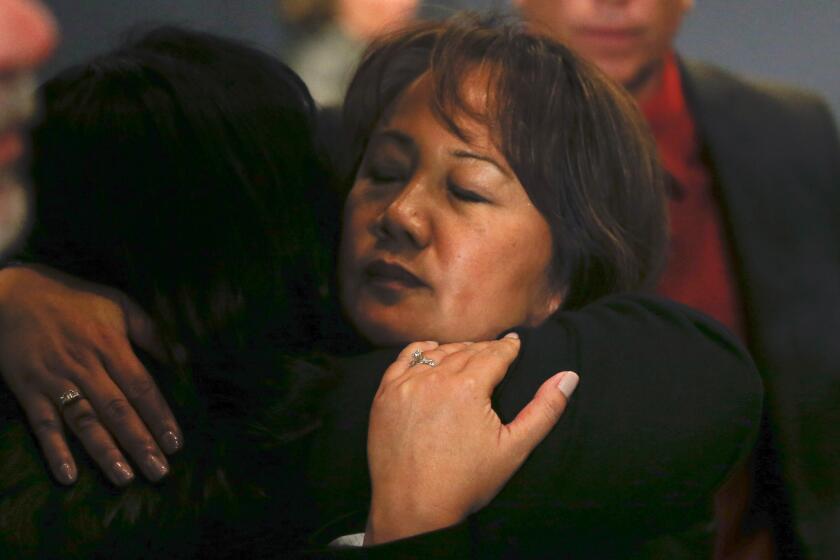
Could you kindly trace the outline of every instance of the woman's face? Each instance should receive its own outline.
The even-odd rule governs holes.
[[[539,324],[561,305],[561,295],[550,286],[549,268],[552,258],[552,240],[548,225],[493,142],[485,125],[463,119],[457,121],[469,140],[465,142],[438,120],[431,108],[432,81],[425,75],[406,89],[374,132],[346,204],[340,265],[342,301],[345,309],[360,332],[375,344],[385,345],[417,340],[457,341],[490,339],[515,326]],[[474,74],[464,80],[464,98],[472,108],[484,108],[486,81]]]

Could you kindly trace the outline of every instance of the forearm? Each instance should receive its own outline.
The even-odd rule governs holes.
[[[523,332],[522,354],[495,392],[494,408],[506,423],[532,398],[538,386],[559,369],[578,371],[581,382],[561,421],[495,499],[477,515],[479,528],[499,528],[499,534],[531,530],[539,540],[547,529],[558,535],[594,534],[634,527],[639,537],[689,525],[705,517],[712,493],[732,466],[750,449],[759,424],[762,391],[760,379],[748,355],[730,335],[707,319],[672,304],[632,295],[608,299],[576,312],[565,312],[541,328]],[[368,413],[381,373],[394,356],[383,351],[344,362],[345,376],[328,403],[335,416],[323,429],[310,472],[327,521],[351,511],[367,510],[371,495],[364,452]],[[334,469],[334,457],[341,457],[346,468]]]

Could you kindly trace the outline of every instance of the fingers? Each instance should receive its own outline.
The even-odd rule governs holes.
[[[51,472],[57,481],[66,485],[73,484],[77,478],[77,467],[66,440],[61,419],[55,406],[50,399],[39,394],[21,403],[29,423],[47,461]]]
[[[438,367],[451,356],[455,355],[472,346],[473,342],[460,342],[456,343],[449,343],[438,346],[428,351],[423,352],[425,358],[435,361],[435,366],[428,364],[419,363],[409,367],[416,368],[421,372],[425,368],[432,367]]]
[[[525,406],[511,423],[506,426],[510,444],[516,447],[522,454],[522,459],[536,447],[555,425],[562,415],[566,407],[568,400],[576,389],[579,379],[578,375],[574,372],[564,371],[553,376],[543,383],[532,401]]]
[[[183,436],[171,409],[151,376],[125,340],[119,339],[112,344],[107,353],[102,351],[100,358],[119,389],[111,391],[108,402],[112,408],[117,407],[106,420],[113,420],[113,426],[108,423],[120,442],[136,460],[131,445],[148,447],[149,431],[166,454],[176,453],[183,446]],[[119,407],[130,404],[123,415]],[[119,402],[123,395],[128,399],[128,403]]]
[[[384,383],[392,381],[404,374],[411,366],[412,355],[417,349],[424,353],[438,347],[438,343],[433,341],[423,341],[421,342],[415,342],[408,345],[401,351],[395,361],[386,370],[380,383]]]
[[[458,354],[448,358],[448,362],[453,368],[457,368],[467,372],[473,372],[477,374],[475,378],[483,387],[489,391],[499,384],[506,374],[510,365],[515,359],[521,347],[520,339],[516,333],[510,333],[500,340],[478,343],[467,348]]]
[[[78,408],[85,411],[92,406],[91,413],[81,417],[83,433],[80,433],[80,427],[67,420],[72,430],[81,440],[84,446],[98,464],[107,465],[107,469],[103,469],[109,477],[113,474],[113,465],[116,461],[127,464],[113,439],[115,438],[148,480],[158,481],[169,472],[168,462],[144,423],[137,414],[130,400],[111,379],[99,364],[89,363],[86,368],[85,383],[79,383],[82,392],[89,401],[83,401]],[[77,412],[75,404],[65,408],[65,420],[69,411]]]
[[[105,475],[117,486],[122,486],[132,482],[134,474],[128,463],[112,438],[102,425],[93,408],[87,399],[82,398],[65,406],[62,412],[65,421],[74,433]]]

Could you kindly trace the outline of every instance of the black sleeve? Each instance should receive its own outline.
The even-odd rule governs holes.
[[[534,395],[541,382],[558,371],[570,369],[580,373],[581,382],[560,422],[493,502],[475,516],[477,531],[491,543],[510,533],[539,535],[594,534],[632,529],[635,537],[683,528],[706,518],[713,493],[730,469],[748,453],[757,434],[762,406],[762,383],[748,354],[723,327],[698,312],[650,296],[622,295],[606,298],[575,312],[562,312],[539,328],[522,331],[523,344],[520,356],[494,394],[494,406],[504,421],[510,421]],[[347,513],[363,514],[368,507],[369,487],[365,453],[368,411],[380,376],[396,353],[392,351],[370,354],[346,362],[346,376],[330,401],[335,413],[323,431],[310,474],[318,491],[326,520],[333,520]]]
[[[478,553],[474,548],[475,538],[472,534],[469,522],[464,522],[454,526],[404,539],[369,547],[339,547],[317,546],[301,551],[296,557],[304,558],[345,559],[396,559],[405,560],[414,559],[423,560],[431,558],[444,558],[459,559],[476,558]]]
[[[520,357],[496,391],[496,409],[504,422],[512,420],[548,376],[568,368],[579,373],[581,381],[559,423],[492,503],[478,514],[486,527],[512,526],[540,531],[547,527],[567,529],[576,534],[586,531],[617,533],[630,529],[637,536],[685,528],[707,517],[712,495],[732,467],[747,456],[757,436],[762,410],[762,382],[748,353],[724,327],[700,313],[661,299],[642,296],[613,296],[575,312],[559,313],[553,321],[524,334]]]

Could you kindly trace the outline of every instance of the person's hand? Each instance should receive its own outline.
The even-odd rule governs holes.
[[[497,341],[438,345],[432,341],[409,344],[385,373],[372,405],[368,437],[368,456],[372,487],[371,507],[365,537],[365,545],[372,545],[445,527],[459,522],[488,503],[497,493],[558,421],[579,378],[574,372],[560,372],[546,381],[532,400],[511,423],[504,425],[490,405],[493,388],[501,381],[519,351],[520,341],[514,334]],[[412,364],[412,352],[419,350],[438,365]]]
[[[169,465],[161,449],[171,454],[181,447],[182,435],[172,413],[153,380],[133,351],[129,339],[152,355],[160,355],[160,347],[150,320],[139,307],[118,291],[82,281],[44,267],[34,266],[16,266],[0,270],[0,369],[4,379],[22,406],[56,479],[65,484],[72,484],[77,478],[77,468],[66,441],[62,424],[64,420],[102,470],[114,484],[125,485],[133,479],[134,473],[115,439],[149,480],[158,480],[167,474]],[[64,406],[61,402],[61,395],[71,398]]]

